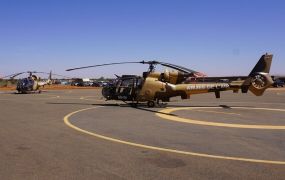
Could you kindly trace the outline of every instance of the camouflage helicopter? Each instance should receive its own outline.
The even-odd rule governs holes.
[[[29,74],[29,76],[18,80],[16,89],[18,92],[19,93],[23,94],[30,93],[34,93],[36,92],[41,93],[41,89],[40,88],[45,86],[46,85],[51,85],[52,83],[52,72],[49,73],[33,71],[28,71],[26,72],[22,72],[18,73],[3,77],[3,79],[9,77],[11,78],[9,79],[13,79],[18,76],[22,74]],[[49,74],[48,80],[44,81],[38,76],[34,75],[36,74]]]
[[[216,98],[220,98],[220,92],[230,90],[237,94],[240,89],[242,93],[246,93],[250,91],[257,96],[263,95],[264,91],[274,83],[269,73],[273,56],[268,54],[263,54],[260,59],[248,76],[213,77],[206,77],[204,74],[197,71],[176,65],[157,61],[124,62],[113,63],[89,66],[70,69],[65,71],[69,71],[94,67],[122,64],[129,64],[133,63],[148,64],[149,68],[147,72],[144,72],[142,77],[134,75],[125,75],[119,76],[111,83],[102,89],[102,95],[108,100],[121,100],[125,102],[131,102],[132,105],[136,105],[141,102],[147,102],[147,107],[153,107],[156,105],[160,105],[160,102],[169,102],[171,97],[179,96],[183,99],[189,99],[191,95],[211,92],[215,94]],[[174,69],[176,71],[168,71],[167,69],[162,73],[155,71],[155,65],[160,65]]]

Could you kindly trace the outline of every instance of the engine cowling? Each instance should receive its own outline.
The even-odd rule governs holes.
[[[165,82],[173,84],[178,84],[183,82],[188,76],[188,75],[182,72],[176,71],[170,71],[167,69],[166,68],[163,74],[163,82]]]

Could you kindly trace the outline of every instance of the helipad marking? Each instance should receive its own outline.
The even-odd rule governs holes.
[[[194,110],[192,111],[201,112],[212,113],[219,114],[232,115],[236,115],[240,116],[242,114],[234,113],[229,113],[216,111],[212,111],[200,110]]]
[[[176,116],[166,115],[172,113],[175,111],[183,110],[202,109],[212,109],[223,108],[221,107],[186,107],[184,108],[170,108],[159,111],[161,113],[156,113],[156,115],[164,119],[173,121],[187,123],[199,125],[212,126],[224,127],[233,128],[237,128],[254,129],[258,129],[285,130],[285,126],[267,125],[251,125],[241,124],[221,123],[217,122],[203,121],[185,118],[180,117]],[[257,110],[274,111],[285,112],[285,109],[281,109],[263,108],[259,108],[241,107],[231,107],[234,109],[250,109]]]
[[[165,152],[180,154],[194,156],[201,157],[218,159],[227,160],[241,161],[246,162],[257,163],[272,164],[285,165],[285,161],[277,161],[263,160],[257,159],[243,158],[237,157],[223,156],[207,154],[191,152],[189,151],[184,151],[172,149],[164,148],[153,146],[136,143],[122,140],[105,136],[92,132],[82,129],[70,123],[69,118],[75,114],[85,111],[93,109],[103,107],[101,106],[96,106],[98,107],[87,108],[76,111],[70,113],[64,117],[64,123],[71,128],[80,132],[83,133],[90,135],[94,137],[113,142],[127,145],[146,149],[155,150]]]
[[[98,101],[102,102],[106,100],[98,99],[91,99],[89,98],[96,97],[98,96],[84,96],[80,97],[81,100],[92,101]]]
[[[227,103],[242,104],[246,103],[249,104],[247,103],[252,104],[256,104],[256,102],[252,102],[246,101],[238,102],[226,101],[222,101],[218,103],[223,103],[227,104]],[[272,103],[262,102],[258,102],[258,104],[270,105],[274,105],[279,104],[280,105],[284,105],[284,103],[278,103],[276,102]],[[203,102],[205,103],[203,104],[209,104],[207,103]]]
[[[44,94],[46,95],[41,94],[40,96],[47,96],[45,97],[37,98],[37,100],[41,100],[52,99],[56,99],[61,97],[59,96],[54,95],[50,95]]]

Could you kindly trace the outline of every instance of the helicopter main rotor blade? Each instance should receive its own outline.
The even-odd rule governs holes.
[[[174,64],[162,62],[156,61],[141,61],[140,63],[144,64],[148,64],[157,65],[157,64],[167,67],[180,71],[186,73],[197,73],[197,71],[180,66]]]
[[[20,74],[25,74],[26,73],[31,75],[35,73],[44,73],[42,72],[32,71],[29,71],[25,72],[17,73],[10,77],[12,78],[12,79],[16,77],[17,76],[22,75]]]
[[[47,72],[43,72],[33,71],[27,71],[27,73],[45,73]]]
[[[11,74],[0,78],[3,78],[1,79],[10,78],[20,73],[14,73],[16,74]]]
[[[30,71],[26,71],[28,72],[22,72],[9,75],[1,78],[4,78],[2,79],[10,77],[12,79],[22,74],[29,73],[39,73],[35,71],[34,72]]]
[[[124,64],[139,63],[141,62],[120,62],[116,63],[111,63],[96,65],[89,66],[74,68],[68,69],[65,71],[71,71],[76,70],[89,68],[96,67],[104,66],[113,65]]]
[[[14,78],[22,74],[26,74],[24,73],[31,74],[49,74],[47,75],[51,74],[47,72],[30,71],[25,71],[27,72],[23,72],[12,74],[7,76],[1,77],[2,79],[9,78],[13,79]],[[66,76],[52,73],[52,75],[53,75],[66,78],[71,79],[73,78]]]
[[[53,73],[50,74],[54,75],[52,76],[57,76],[69,79],[72,79],[72,77],[70,77],[66,76]],[[48,74],[49,76],[50,73],[46,72],[37,72],[43,74]]]
[[[52,75],[61,77],[69,79],[72,79],[72,77],[61,75],[52,73]],[[49,74],[48,72],[47,74]]]
[[[17,73],[11,76],[10,78],[12,79],[22,74],[27,73],[25,72],[20,72],[22,73]]]
[[[76,70],[89,68],[96,67],[111,65],[126,64],[136,64],[138,63],[143,64],[147,64],[151,66],[149,67],[152,67],[151,71],[152,70],[154,65],[158,65],[158,64],[163,66],[171,68],[185,73],[191,74],[198,73],[197,71],[180,66],[173,64],[167,63],[156,61],[141,61],[137,62],[126,62],[110,63],[97,65],[81,67],[69,69],[65,70],[67,71],[71,71]]]
[[[158,63],[161,65],[167,67],[172,68],[185,73],[197,73],[197,71],[190,69],[180,66],[168,63],[160,62]]]

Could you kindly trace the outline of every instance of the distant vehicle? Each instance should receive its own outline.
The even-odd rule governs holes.
[[[63,81],[59,83],[62,85],[69,85],[69,82],[67,81]]]
[[[84,87],[88,86],[92,86],[93,82],[83,82],[83,85]]]
[[[93,82],[92,80],[91,82],[91,80],[87,78],[82,78],[84,79],[80,78],[76,78],[78,79],[73,79],[73,82],[71,82],[71,86],[77,86],[81,87],[92,86]]]
[[[216,82],[219,83],[229,83],[231,81],[228,79],[220,79]]]
[[[78,82],[74,84],[75,86],[82,87],[84,86],[84,82]]]
[[[92,86],[93,83],[89,82],[88,82],[77,82],[72,84],[75,86],[82,87],[84,87]]]
[[[101,88],[102,87],[103,87],[107,85],[108,83],[104,81],[99,81],[97,82]]]
[[[276,88],[280,87],[284,87],[285,86],[285,82],[279,79],[276,79],[273,84],[273,87],[278,87]]]
[[[77,86],[78,84],[78,82],[71,82],[71,86]]]
[[[99,83],[95,82],[93,82],[92,85],[94,87],[101,87]]]

